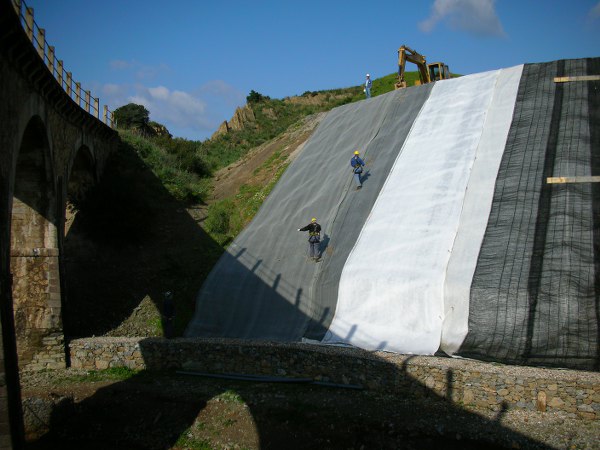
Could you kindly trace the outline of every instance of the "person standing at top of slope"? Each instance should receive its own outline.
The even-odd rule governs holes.
[[[319,261],[320,257],[319,253],[320,242],[320,238],[321,226],[317,222],[317,218],[312,218],[310,223],[304,227],[298,229],[298,231],[309,231],[309,237],[308,241],[309,245],[309,255],[311,259],[315,261]]]
[[[364,91],[367,99],[371,98],[371,92],[372,82],[370,78],[370,74],[367,73],[366,76],[366,80],[364,86]]]
[[[354,177],[356,184],[356,188],[357,190],[362,188],[361,174],[365,165],[364,161],[359,157],[359,150],[355,151],[350,163],[353,169]]]

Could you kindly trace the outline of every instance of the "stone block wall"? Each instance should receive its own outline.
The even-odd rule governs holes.
[[[497,410],[512,408],[543,411],[562,411],[576,417],[600,421],[600,373],[501,365],[462,359],[422,356],[398,355],[380,352],[369,352],[358,349],[306,344],[290,344],[209,339],[117,338],[87,338],[70,342],[71,367],[95,370],[113,367],[154,370],[176,369],[201,373],[258,375],[272,377],[309,378],[319,382],[347,385],[359,385],[367,389],[396,393],[411,398],[435,396],[465,407],[481,407]]]
[[[13,274],[13,293],[15,324],[18,346],[18,356],[21,365],[29,364],[40,350],[45,351],[50,342],[45,338],[62,332],[60,286],[57,249],[40,248],[28,254],[20,250],[11,253],[11,270]],[[57,350],[62,351],[64,360],[64,346],[58,346]]]
[[[37,371],[41,370],[62,369],[66,367],[66,359],[64,341],[64,336],[61,331],[53,334],[48,335],[41,338],[41,347],[38,348],[32,360],[25,366],[26,370]]]

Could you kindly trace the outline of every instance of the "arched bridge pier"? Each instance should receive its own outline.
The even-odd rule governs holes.
[[[18,371],[32,366],[41,367],[47,354],[63,354],[62,362],[67,365],[62,315],[66,302],[64,289],[63,250],[64,238],[68,224],[68,205],[72,199],[81,197],[99,178],[110,154],[117,149],[119,138],[115,130],[98,118],[97,109],[95,115],[81,105],[83,97],[66,87],[61,72],[57,79],[54,67],[54,48],[50,47],[53,56],[48,60],[46,42],[34,44],[32,37],[34,27],[23,26],[33,22],[33,10],[25,7],[27,18],[23,20],[23,4],[15,0],[0,0],[0,306],[0,449],[20,447],[22,433]]]

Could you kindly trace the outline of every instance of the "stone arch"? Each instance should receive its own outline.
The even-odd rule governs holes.
[[[87,198],[98,180],[97,175],[97,166],[92,151],[85,145],[80,145],[75,154],[67,171],[65,211],[64,210],[63,251],[63,327],[66,341],[79,336],[83,321],[79,313],[86,307],[81,305],[81,298],[89,288],[85,278],[82,274],[89,268],[90,261],[94,260],[96,249],[87,235],[85,227],[81,225],[81,219]]]
[[[95,185],[97,181],[94,158],[88,146],[82,145],[77,152],[70,168],[67,181],[67,191],[65,217],[65,224],[64,235],[67,236],[74,219],[78,207],[84,200],[91,187]]]
[[[59,354],[64,362],[64,353],[61,316],[61,300],[57,222],[58,205],[51,160],[51,152],[46,127],[39,116],[34,116],[29,122],[23,133],[16,162],[11,217],[11,257],[10,268],[13,279],[13,287],[12,292],[19,367],[22,368],[43,358],[45,353]]]

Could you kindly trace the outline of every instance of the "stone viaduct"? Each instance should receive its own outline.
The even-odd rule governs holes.
[[[19,0],[0,0],[0,330],[0,449],[20,448],[24,445],[19,380],[19,371],[48,354],[61,354],[65,366],[68,362],[61,314],[67,304],[64,286],[66,276],[63,251],[70,202],[80,196],[99,179],[108,156],[117,149],[119,138],[104,110],[104,120],[100,119],[98,100],[82,90],[80,83],[74,83],[70,72],[64,70],[62,61],[56,59],[53,48],[46,43],[44,30],[38,27],[33,18],[33,10]]]

